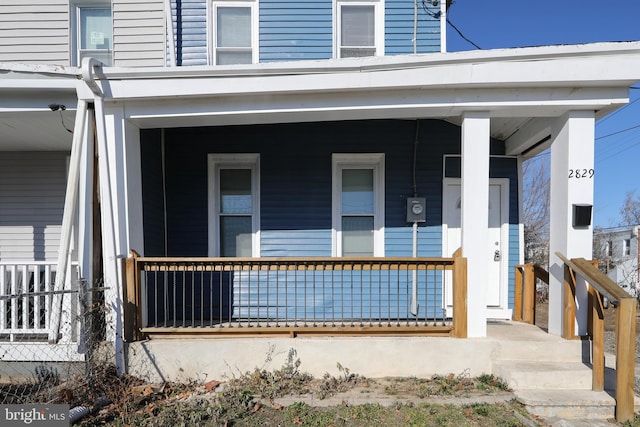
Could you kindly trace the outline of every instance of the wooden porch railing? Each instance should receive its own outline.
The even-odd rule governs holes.
[[[576,275],[582,277],[589,285],[589,331],[592,341],[592,363],[593,367],[592,390],[597,391],[603,391],[605,366],[604,351],[604,311],[602,301],[604,295],[617,305],[616,312],[616,389],[615,393],[616,407],[616,420],[621,423],[634,419],[634,389],[635,367],[636,323],[636,299],[629,294],[594,266],[593,262],[580,258],[570,260],[561,254],[555,253],[564,263],[564,294],[563,337],[567,339],[575,339],[576,287]]]
[[[452,258],[165,258],[132,256],[124,260],[125,282],[125,339],[129,341],[139,340],[146,336],[243,336],[286,335],[294,337],[300,335],[441,335],[463,338],[467,337],[467,278],[466,261],[458,251]],[[445,305],[449,291],[452,295],[452,308]],[[418,313],[410,313],[414,302],[418,302]]]
[[[515,292],[514,299],[513,320],[520,321],[530,324],[535,324],[536,298],[536,283],[538,279],[548,284],[549,282],[549,273],[540,266],[536,264],[525,264],[515,266]]]

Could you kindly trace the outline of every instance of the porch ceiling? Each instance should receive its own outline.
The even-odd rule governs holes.
[[[76,87],[78,83],[78,69],[68,68],[51,65],[0,63],[0,151],[67,151],[71,149],[72,135],[64,128],[73,129],[77,102]],[[48,105],[56,103],[65,107],[53,112]]]

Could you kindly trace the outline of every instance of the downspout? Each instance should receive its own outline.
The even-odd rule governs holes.
[[[57,266],[54,288],[55,293],[52,302],[52,310],[49,328],[48,343],[53,344],[58,343],[62,310],[62,292],[65,286],[67,270],[69,266],[69,261],[72,230],[77,204],[77,199],[82,148],[82,140],[87,118],[87,102],[83,100],[78,100],[72,142],[72,148],[65,197]]]
[[[103,235],[103,246],[104,266],[109,262],[114,262],[115,272],[119,271],[117,264],[119,260],[116,243],[116,231],[113,204],[113,195],[111,181],[112,171],[109,164],[104,113],[104,94],[94,78],[94,68],[104,66],[101,62],[93,58],[84,58],[82,62],[82,78],[94,95],[95,130],[97,139],[98,155],[98,171],[101,182],[106,182],[106,189],[101,184],[101,202],[103,206],[101,217],[102,229],[105,230],[105,216],[110,221],[109,228],[111,235]],[[113,283],[104,283],[107,288],[112,287],[111,292],[115,295],[114,306],[110,307],[115,317],[115,356],[117,371],[119,375],[125,374],[125,364],[122,317],[122,303],[120,297],[121,293],[118,285],[120,281],[117,277]],[[105,267],[105,274],[109,271]]]
[[[418,197],[417,186],[416,168],[417,160],[417,149],[419,141],[419,125],[420,121],[416,119],[416,125],[414,142],[413,153],[412,177],[413,197]],[[412,315],[417,316],[419,307],[417,300],[418,295],[417,282],[417,271],[414,267],[412,274],[412,293],[410,311]],[[418,222],[413,220],[412,229],[412,257],[417,258],[418,228]]]
[[[169,61],[171,67],[176,67],[176,58],[175,37],[173,27],[173,20],[171,4],[171,0],[165,0],[165,13],[166,33],[169,49]],[[166,64],[166,58],[165,61]]]
[[[441,41],[440,45],[441,49],[440,48],[441,53],[447,53],[447,40],[446,36],[447,32],[447,9],[450,4],[450,0],[440,1],[440,33]]]
[[[417,44],[418,22],[418,0],[414,0],[414,20],[413,25],[414,23],[413,34],[413,53],[416,54],[417,52]]]

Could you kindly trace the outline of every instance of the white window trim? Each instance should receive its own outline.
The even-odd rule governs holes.
[[[218,178],[220,169],[231,169],[233,168],[252,169],[252,204],[253,208],[252,217],[252,257],[260,257],[260,155],[255,153],[245,154],[208,154],[208,255],[211,257],[220,257],[219,218],[220,211],[219,200],[219,191]]]
[[[209,42],[209,47],[207,51],[208,58],[207,62],[212,65],[216,65],[216,48],[217,44],[215,27],[216,23],[216,10],[218,6],[229,7],[249,7],[251,10],[251,37],[252,63],[259,63],[259,27],[258,6],[259,0],[247,0],[243,1],[231,0],[209,0],[207,3],[207,39]]]
[[[623,246],[622,251],[622,255],[623,257],[630,256],[631,254],[631,239],[622,239]]]
[[[341,21],[340,6],[345,5],[373,5],[375,12],[375,24],[376,28],[374,41],[375,41],[376,56],[385,56],[385,42],[384,38],[385,32],[385,22],[384,17],[385,5],[384,0],[332,0],[333,27],[333,58],[340,58],[341,34]]]
[[[333,153],[332,158],[332,257],[338,257],[342,256],[342,178],[342,169],[372,168],[374,173],[374,257],[385,257],[384,239],[385,203],[385,153],[368,153],[364,154],[340,153]]]
[[[69,53],[70,65],[75,66],[81,66],[80,53],[80,47],[79,40],[81,35],[80,32],[80,9],[85,8],[108,7],[111,12],[112,38],[113,37],[113,10],[111,1],[107,0],[79,0],[70,2],[69,27]],[[111,60],[113,66],[113,39],[112,39]]]

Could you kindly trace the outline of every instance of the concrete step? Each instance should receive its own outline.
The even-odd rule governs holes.
[[[526,406],[527,411],[533,414],[544,418],[581,419],[609,419],[615,417],[615,400],[606,392],[595,392],[588,390],[537,390],[530,389],[526,390],[516,390],[514,393],[518,401]]]
[[[499,344],[499,352],[495,358],[499,360],[515,360],[526,361],[537,360],[553,362],[573,362],[580,363],[583,359],[583,354],[590,355],[590,341],[569,340],[559,339],[540,341],[504,341]]]
[[[510,387],[515,390],[533,389],[556,390],[566,389],[581,390],[591,390],[592,382],[592,370],[587,366],[582,363],[574,362],[525,361],[515,360],[501,360],[494,362],[492,370],[493,374],[502,378],[507,381]]]

